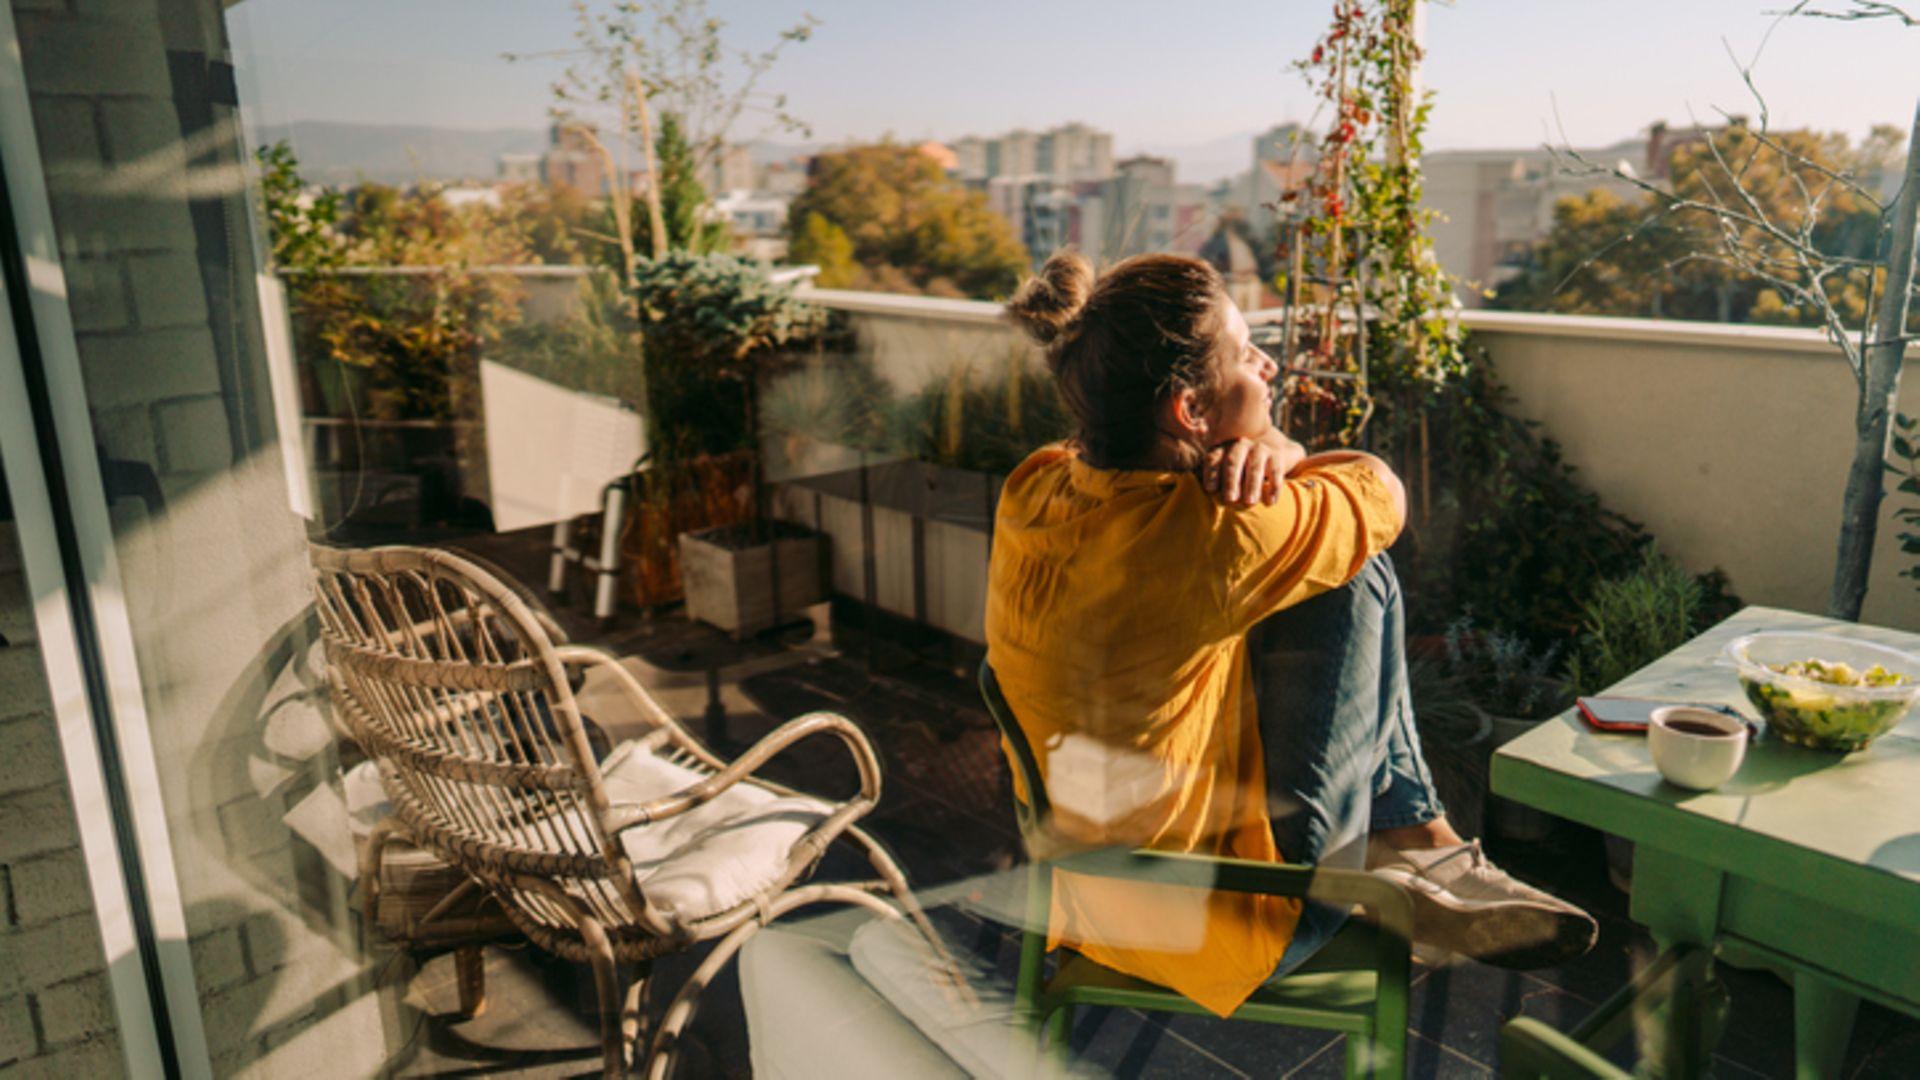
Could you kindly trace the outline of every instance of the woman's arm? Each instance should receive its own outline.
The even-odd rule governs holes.
[[[1334,450],[1308,455],[1300,445],[1275,429],[1258,439],[1237,439],[1213,449],[1202,467],[1202,481],[1209,492],[1226,504],[1246,506],[1277,501],[1281,481],[1311,468],[1359,462],[1367,465],[1390,495],[1397,528],[1406,521],[1406,495],[1402,482],[1385,462],[1372,454],[1351,450]]]
[[[1407,515],[1406,495],[1403,483],[1385,462],[1372,454],[1351,450],[1334,450],[1303,457],[1288,475],[1316,467],[1358,462],[1366,463],[1390,494],[1397,520],[1403,525]]]

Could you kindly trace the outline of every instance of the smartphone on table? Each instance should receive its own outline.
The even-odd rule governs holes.
[[[1577,698],[1577,708],[1583,719],[1592,728],[1601,732],[1644,734],[1650,724],[1653,711],[1667,706],[1684,705],[1713,710],[1740,720],[1752,728],[1752,723],[1737,710],[1729,706],[1612,696],[1593,696]]]

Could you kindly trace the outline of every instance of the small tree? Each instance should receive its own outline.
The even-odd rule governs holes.
[[[633,217],[634,201],[641,200],[647,212],[645,246],[655,260],[669,251],[662,163],[656,160],[655,115],[671,114],[686,143],[688,177],[697,179],[724,146],[737,122],[751,110],[767,115],[771,129],[807,133],[807,127],[787,110],[784,95],[762,95],[758,85],[788,45],[806,41],[819,21],[809,16],[780,33],[774,45],[759,51],[729,49],[723,38],[726,22],[710,14],[706,0],[618,0],[603,8],[576,0],[575,48],[539,53],[507,53],[508,61],[563,58],[568,64],[553,85],[553,120],[570,128],[600,156],[608,176],[613,235],[597,237],[617,249],[623,278],[632,285],[642,241]]]
[[[1569,149],[1564,153],[1590,173],[1608,175],[1635,185],[1651,198],[1656,209],[1635,230],[1660,227],[1670,220],[1705,223],[1711,242],[1681,254],[1671,266],[1705,262],[1766,283],[1781,304],[1809,313],[1846,360],[1857,384],[1854,452],[1847,476],[1828,615],[1857,621],[1864,600],[1889,461],[1891,426],[1906,346],[1915,336],[1908,327],[1914,289],[1915,227],[1920,211],[1920,105],[1916,106],[1898,198],[1887,208],[1855,176],[1831,168],[1770,132],[1768,104],[1753,81],[1751,61],[1739,68],[1758,108],[1758,125],[1731,123],[1725,132],[1704,132],[1701,150],[1709,163],[1696,190],[1671,191],[1615,168],[1599,167]],[[1836,255],[1820,234],[1829,202],[1845,197],[1872,208],[1877,217],[1883,260]],[[1857,1],[1848,12],[1821,11],[1802,0],[1779,17],[1894,18],[1913,28],[1920,22],[1891,4]],[[1856,288],[1871,296],[1867,322],[1851,327],[1845,315],[1845,295]],[[1788,188],[1791,198],[1763,197],[1763,179],[1778,176],[1769,186]]]
[[[408,193],[382,185],[364,185],[350,193],[305,190],[292,152],[283,144],[257,150],[275,267],[286,277],[296,347],[309,381],[303,390],[309,410],[367,414],[376,419],[449,419],[470,413],[478,404],[470,393],[481,351],[519,322],[523,287],[511,276],[472,272],[468,267],[532,262],[530,224],[521,207],[452,206],[431,187]],[[367,272],[406,267],[406,273]]]
[[[1526,271],[1500,286],[1490,306],[1519,310],[1818,326],[1822,315],[1791,304],[1766,281],[1720,262],[1689,257],[1692,252],[1717,248],[1720,225],[1707,215],[1666,215],[1648,222],[1649,211],[1660,208],[1650,195],[1627,201],[1604,187],[1556,204],[1553,230],[1534,249]],[[1759,217],[1797,221],[1804,212],[1804,182],[1819,175],[1801,160],[1832,173],[1867,177],[1885,169],[1899,144],[1900,130],[1882,126],[1858,146],[1842,135],[1799,130],[1773,133],[1786,155],[1757,144],[1745,121],[1737,119],[1714,135],[1714,146],[1682,137],[1668,159],[1663,189],[1682,198],[1706,199],[1726,182],[1714,156],[1742,163],[1744,189]],[[1832,192],[1820,205],[1809,235],[1816,247],[1830,257],[1872,260],[1881,237],[1881,208],[1843,189]],[[1855,326],[1865,318],[1866,298],[1857,274],[1829,294],[1844,321]]]
[[[823,288],[851,288],[858,282],[859,266],[855,261],[853,245],[845,230],[817,212],[809,212],[792,233],[789,255],[794,261],[816,265],[820,269],[814,283]]]
[[[658,189],[665,250],[702,254],[728,250],[733,239],[726,224],[712,213],[707,193],[697,177],[691,151],[676,114],[664,113],[655,136],[655,162],[661,181]],[[652,220],[650,216],[637,222],[637,247],[654,251]]]

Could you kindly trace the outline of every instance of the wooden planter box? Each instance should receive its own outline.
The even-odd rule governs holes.
[[[984,644],[984,618],[991,518],[1003,478],[908,460],[843,471],[786,481],[773,503],[776,516],[813,527],[831,538],[830,586],[836,594],[976,644]]]
[[[714,540],[739,526],[683,533],[679,537],[680,568],[688,615],[741,637],[762,631],[826,598],[821,570],[824,554],[822,535],[784,536],[767,543],[741,548]]]

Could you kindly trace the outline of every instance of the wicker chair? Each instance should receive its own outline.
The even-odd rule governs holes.
[[[879,762],[858,728],[838,714],[815,713],[787,722],[728,765],[699,745],[610,655],[577,646],[555,646],[523,600],[470,561],[443,551],[394,547],[353,552],[317,546],[312,551],[317,601],[338,709],[353,735],[376,761],[397,817],[394,828],[473,878],[536,946],[592,967],[599,997],[606,1076],[623,1076],[639,1036],[641,997],[652,958],[719,938],[667,1009],[645,1055],[650,1076],[664,1076],[703,987],[757,929],[794,908],[823,901],[860,905],[888,918],[911,917],[936,955],[946,956],[901,873],[884,849],[854,825],[879,800]],[[815,799],[750,776],[774,754],[813,734],[839,738],[857,763],[861,790],[841,804]],[[591,753],[567,674],[570,668],[599,669],[612,678],[649,731],[614,750],[604,769]],[[833,841],[842,837],[863,848],[878,878],[847,884],[801,884]],[[622,964],[639,966],[638,977],[623,986]]]

